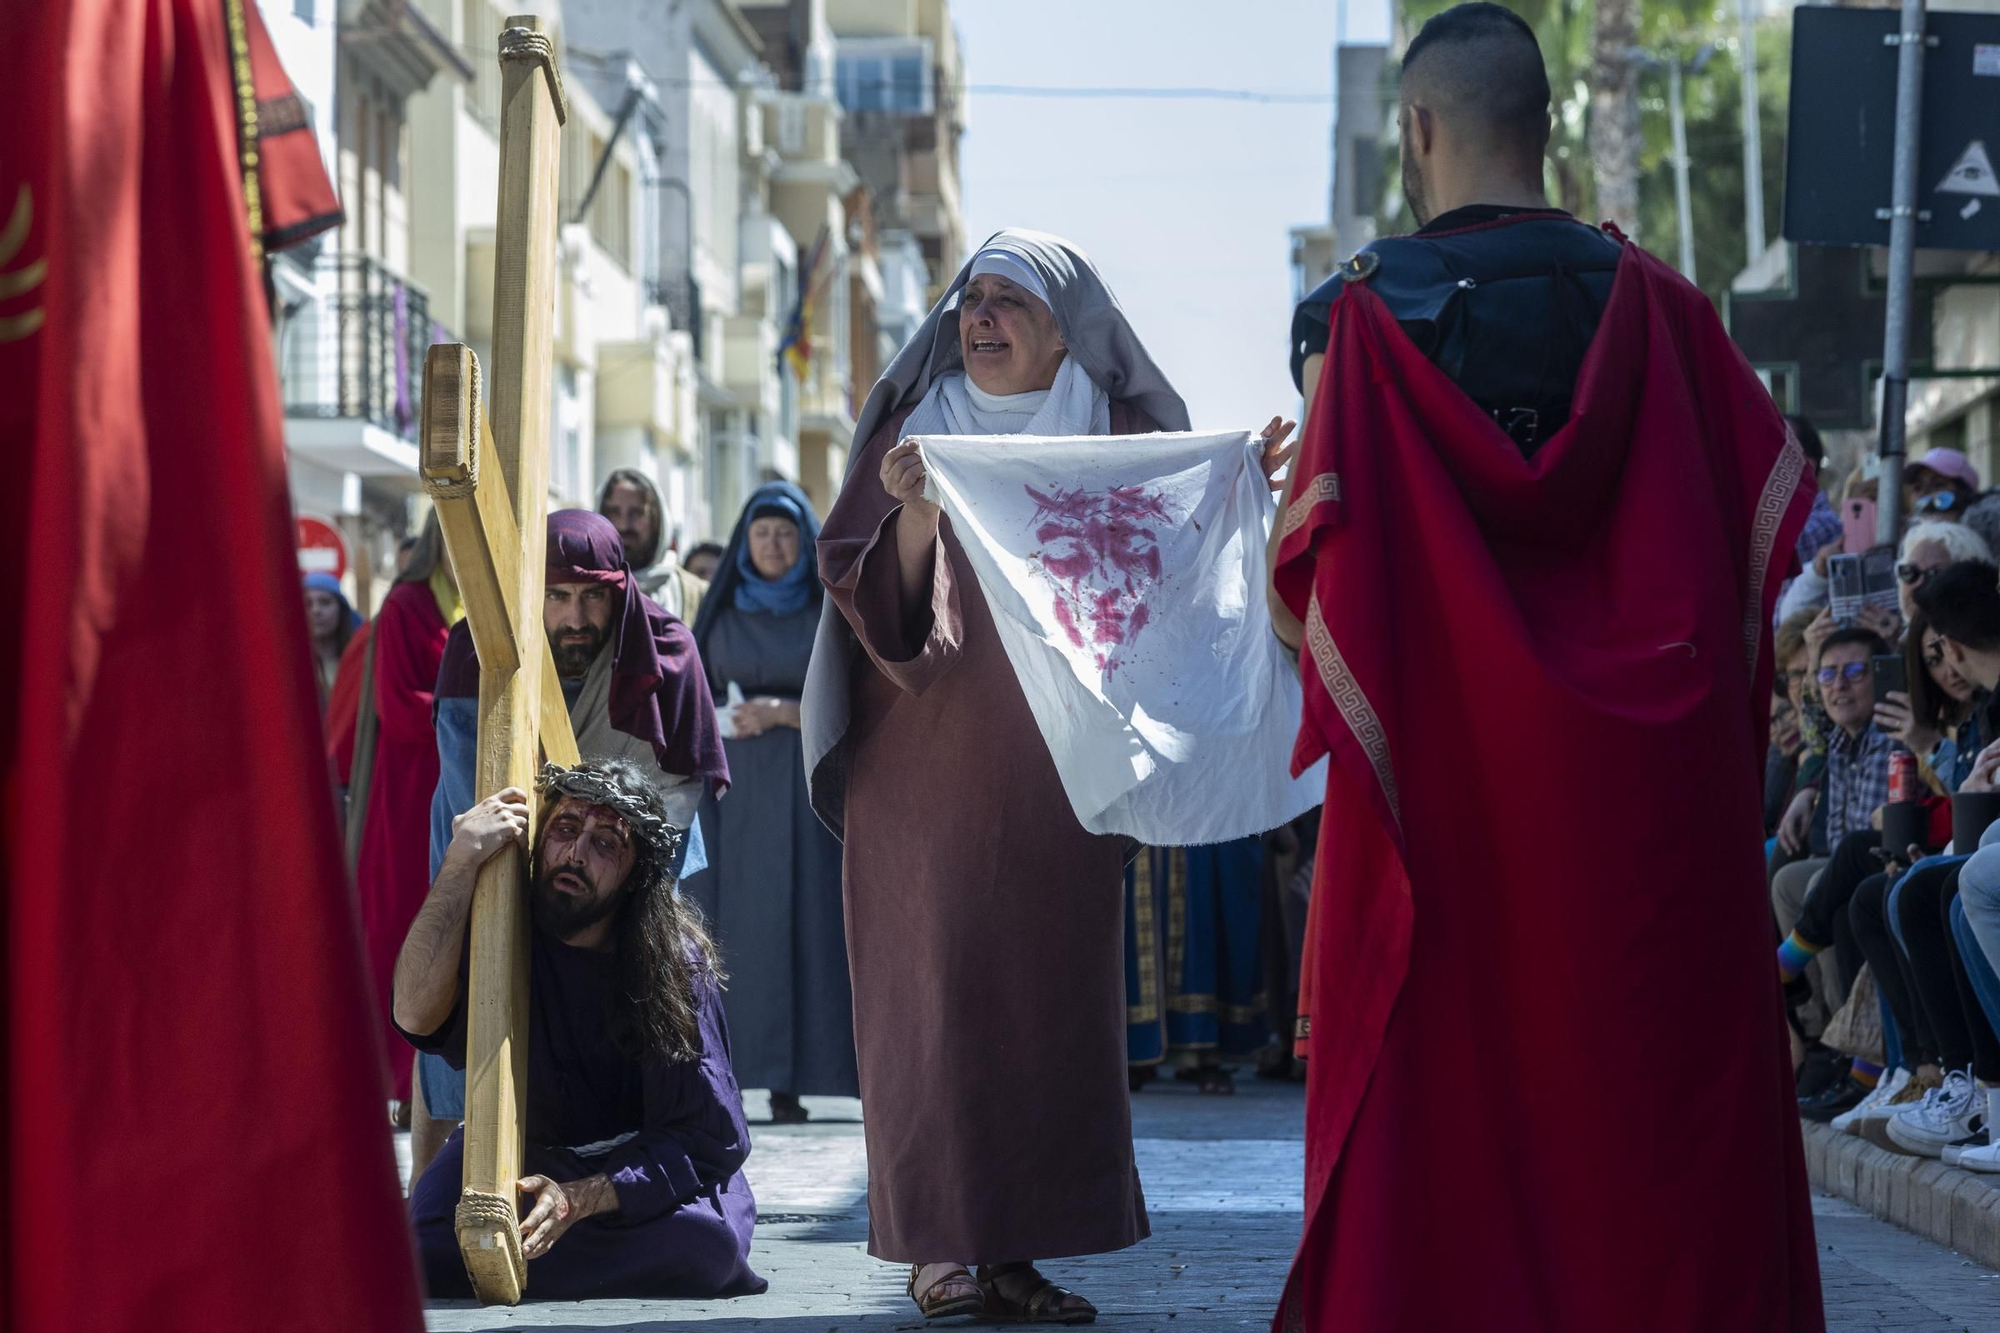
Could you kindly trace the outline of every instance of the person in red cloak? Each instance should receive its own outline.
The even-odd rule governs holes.
[[[1371,246],[1300,308],[1293,358],[1314,392],[1301,456],[1273,535],[1273,611],[1281,638],[1300,646],[1306,704],[1293,770],[1332,756],[1310,916],[1302,1022],[1308,1082],[1305,1225],[1276,1330],[1807,1333],[1824,1328],[1803,1156],[1761,878],[1760,783],[1771,675],[1770,612],[1811,500],[1806,465],[1774,405],[1699,292],[1636,246],[1549,209],[1541,190],[1550,90],[1533,33],[1504,8],[1468,4],[1431,20],[1406,53],[1400,95],[1405,194],[1424,230]]]
[[[390,1016],[391,979],[396,955],[430,888],[430,807],[440,768],[433,714],[436,684],[450,629],[464,614],[434,516],[409,562],[389,592],[374,620],[362,689],[362,711],[355,748],[357,769],[363,753],[369,756],[366,773],[355,772],[349,793],[348,818],[360,821],[355,873],[365,942],[382,1030],[383,1082],[395,1122],[408,1126],[412,1062]]]

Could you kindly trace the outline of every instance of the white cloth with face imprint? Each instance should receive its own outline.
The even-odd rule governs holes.
[[[1028,434],[1044,436],[1106,435],[1109,431],[1109,398],[1093,382],[1073,357],[1065,357],[1049,390],[1013,395],[992,395],[977,391],[963,371],[937,379],[903,426],[902,436]]]
[[[1123,834],[1157,847],[1207,844],[1268,831],[1317,806],[1325,791],[1324,762],[1296,780],[1288,773],[1303,702],[1298,673],[1272,630],[1265,594],[1265,543],[1275,508],[1250,434],[1238,431],[1124,436],[919,436],[930,499],[945,511],[985,594],[998,633],[1079,821],[1092,833]]]

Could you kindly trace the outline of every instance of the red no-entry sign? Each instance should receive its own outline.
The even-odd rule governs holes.
[[[314,515],[299,515],[296,519],[296,538],[299,566],[302,573],[328,573],[337,579],[344,576],[348,567],[348,555],[345,541],[337,528],[330,520]]]

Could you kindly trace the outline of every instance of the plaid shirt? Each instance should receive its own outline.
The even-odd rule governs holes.
[[[1797,543],[1796,550],[1802,566],[1810,566],[1821,549],[1842,537],[1844,530],[1841,520],[1823,491],[1815,491],[1812,507]]]
[[[1896,742],[1872,724],[1856,737],[1836,727],[1830,736],[1822,791],[1827,810],[1826,845],[1831,852],[1847,834],[1871,827],[1873,813],[1888,802],[1889,756]]]

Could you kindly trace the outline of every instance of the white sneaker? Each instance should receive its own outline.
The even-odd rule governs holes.
[[[1886,1119],[1902,1109],[1909,1099],[1898,1099],[1913,1077],[1909,1070],[1899,1067],[1882,1074],[1873,1090],[1856,1106],[1832,1119],[1831,1126],[1836,1132],[1861,1133],[1860,1122],[1878,1119]]]
[[[1987,1122],[1989,1143],[1985,1145],[1969,1145],[1945,1149],[1943,1159],[1946,1164],[1970,1171],[2000,1173],[2000,1088],[1992,1088],[1987,1091]]]
[[[1973,1080],[1968,1069],[1947,1072],[1940,1087],[1926,1094],[1922,1102],[1895,1115],[1885,1125],[1888,1137],[1898,1146],[1917,1155],[1941,1158],[1944,1147],[1971,1143],[1983,1136],[1987,1121],[1987,1090]]]

